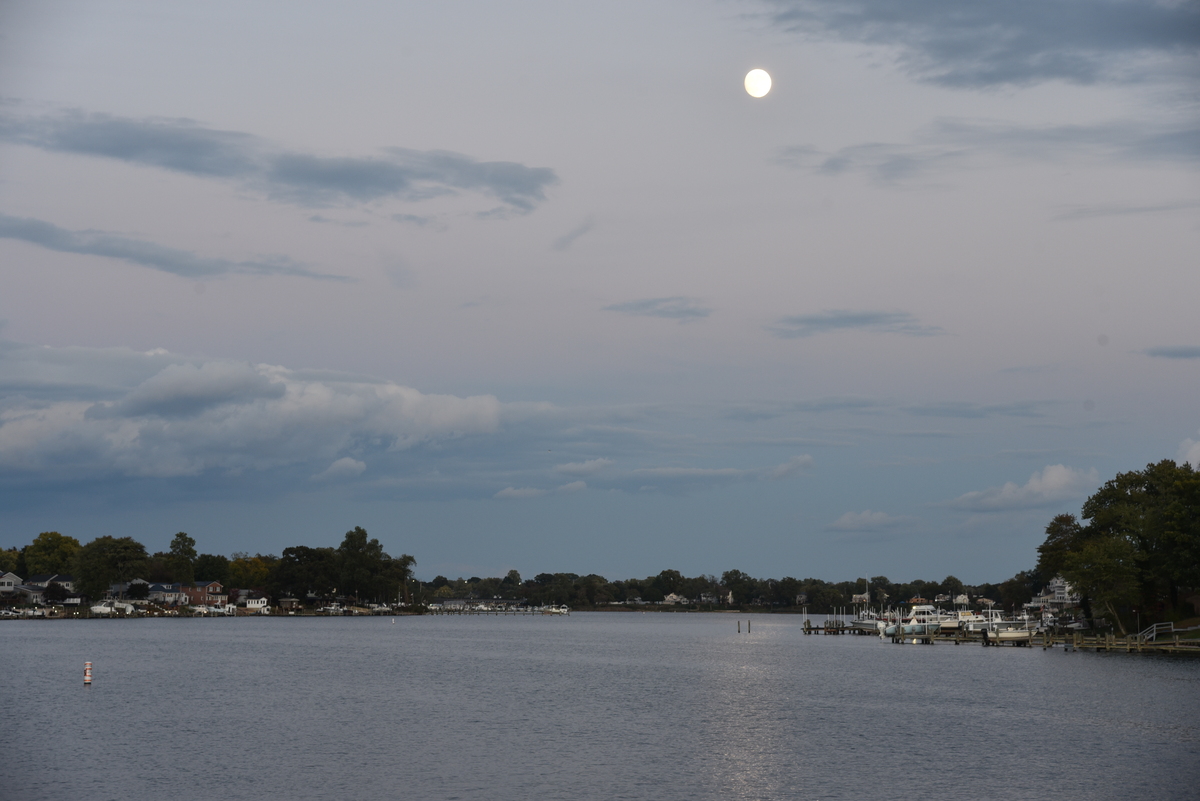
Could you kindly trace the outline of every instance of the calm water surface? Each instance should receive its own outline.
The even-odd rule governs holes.
[[[898,646],[870,637],[803,636],[798,617],[753,616],[752,634],[731,615],[579,613],[563,617],[271,618],[0,623],[0,799],[69,799],[137,801],[198,794],[221,799],[913,799],[1179,799],[1200,797],[1200,660],[962,645]],[[82,688],[85,660],[94,662],[95,685]]]

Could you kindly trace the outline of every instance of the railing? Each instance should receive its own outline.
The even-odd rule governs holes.
[[[1160,635],[1170,636],[1182,632],[1200,630],[1200,626],[1195,626],[1183,628],[1176,628],[1172,622],[1162,622],[1153,625],[1140,632],[1138,635],[1143,642],[1150,642],[1155,641],[1156,637]]]

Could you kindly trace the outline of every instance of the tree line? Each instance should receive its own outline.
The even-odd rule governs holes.
[[[891,606],[917,597],[932,600],[939,596],[987,598],[1012,611],[1029,601],[1055,576],[1063,576],[1079,594],[1086,618],[1103,617],[1125,632],[1129,623],[1185,618],[1198,612],[1188,599],[1200,589],[1200,470],[1165,459],[1142,470],[1118,474],[1084,502],[1080,515],[1059,514],[1048,523],[1035,567],[997,584],[967,585],[951,575],[939,581],[893,582],[884,575],[835,583],[813,578],[756,578],[739,570],[689,577],[670,569],[642,579],[609,580],[597,574],[543,573],[524,581],[515,569],[501,577],[437,578],[423,583],[412,576],[416,560],[407,554],[392,558],[361,526],[348,531],[338,547],[292,546],[277,556],[239,552],[228,557],[197,552],[194,538],[180,531],[167,551],[151,554],[132,537],[98,537],[85,545],[59,532],[44,532],[23,548],[0,549],[0,569],[21,575],[70,573],[79,589],[92,599],[102,597],[110,585],[139,578],[155,583],[217,581],[227,588],[258,589],[276,600],[289,596],[303,603],[321,603],[337,598],[380,603],[402,600],[417,608],[449,598],[496,599],[597,609],[624,604],[655,604],[674,594],[700,606],[785,610],[805,607],[818,614],[853,606],[853,596],[869,592],[872,606]]]
[[[167,551],[149,554],[144,545],[131,537],[102,536],[82,545],[76,538],[52,531],[41,533],[26,547],[0,550],[0,572],[10,571],[26,579],[33,575],[69,574],[74,577],[76,589],[92,600],[104,597],[111,585],[142,579],[151,583],[194,585],[199,582],[217,581],[225,588],[256,589],[274,598],[295,597],[301,600],[326,600],[339,597],[359,602],[394,602],[399,598],[411,599],[412,568],[417,561],[407,553],[393,558],[361,526],[348,531],[338,547],[295,546],[284,549],[281,556],[236,552],[228,556],[196,552],[196,540],[183,531],[174,536]],[[52,587],[47,596],[49,600],[58,600]]]

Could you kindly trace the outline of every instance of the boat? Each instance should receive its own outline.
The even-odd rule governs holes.
[[[884,629],[887,625],[887,620],[878,613],[872,610],[866,609],[851,621],[851,628],[857,631],[876,633]]]
[[[915,604],[907,616],[907,623],[903,618],[898,622],[883,629],[883,635],[888,637],[905,636],[929,636],[940,631],[942,621],[947,615],[931,605],[925,604]]]

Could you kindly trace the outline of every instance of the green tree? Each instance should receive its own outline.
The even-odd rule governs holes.
[[[230,563],[228,558],[222,555],[200,554],[196,559],[194,565],[194,574],[197,581],[217,581],[223,586],[227,586],[230,572]]]
[[[0,574],[7,572],[13,572],[24,579],[28,576],[24,573],[24,556],[21,550],[14,547],[8,549],[0,550]]]
[[[195,580],[194,572],[197,555],[194,539],[184,532],[178,532],[170,543],[169,558],[174,581],[186,585],[193,585]]]
[[[145,569],[148,563],[148,557],[144,546],[130,537],[115,538],[111,536],[104,536],[95,539],[80,548],[75,557],[72,571],[80,588],[89,598],[96,599],[103,597],[111,584],[128,581],[139,576]]]
[[[337,560],[339,589],[341,593],[354,596],[356,600],[365,595],[367,597],[377,596],[378,586],[378,578],[384,569],[385,555],[383,548],[377,539],[369,538],[366,530],[358,526],[346,533],[342,543],[337,550]]]
[[[259,589],[266,588],[272,581],[272,572],[278,561],[275,556],[258,554],[253,557],[244,552],[235,552],[229,564],[228,587],[243,589]]]
[[[755,588],[755,579],[739,570],[729,570],[722,573],[721,583],[726,592],[732,592],[734,603],[739,604],[747,604],[752,600]]]
[[[305,546],[285,547],[271,576],[271,594],[280,597],[307,598],[310,593],[319,598],[328,598],[332,596],[337,585],[337,556],[333,548],[312,548]],[[230,567],[230,580],[235,580],[234,576],[245,576],[242,580],[253,581],[254,560],[244,554],[233,554],[238,557]],[[264,585],[247,583],[234,585],[244,588]],[[263,578],[265,584],[266,575],[264,571]],[[239,570],[244,565],[246,570]]]
[[[1121,607],[1137,602],[1139,594],[1139,570],[1137,549],[1129,539],[1119,536],[1106,536],[1090,539],[1080,549],[1069,553],[1062,571],[1063,577],[1081,593],[1090,597],[1093,603],[1105,610],[1107,618],[1118,626],[1122,634],[1127,633],[1120,614]]]
[[[1037,569],[1039,573],[1050,578],[1060,574],[1064,568],[1071,553],[1080,549],[1085,539],[1084,529],[1073,514],[1059,514],[1052,519],[1045,529],[1046,539],[1038,548],[1038,558]]]
[[[52,531],[39,534],[24,550],[26,569],[33,575],[65,573],[69,570],[72,560],[80,548],[80,543],[75,538]]]

